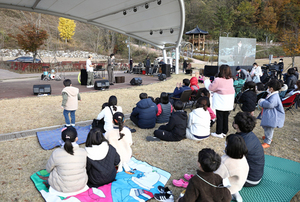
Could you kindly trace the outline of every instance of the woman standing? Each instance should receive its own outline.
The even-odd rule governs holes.
[[[216,119],[217,117],[216,126],[216,133],[211,133],[211,135],[217,137],[221,138],[225,137],[228,131],[228,119],[230,111],[233,109],[235,91],[233,85],[232,73],[230,67],[227,65],[221,65],[220,68],[218,76],[216,77],[212,83],[207,78],[204,82],[205,86],[208,90],[213,92],[212,107],[212,108],[216,110]]]

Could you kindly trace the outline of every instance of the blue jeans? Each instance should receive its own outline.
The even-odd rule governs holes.
[[[71,111],[69,110],[65,110],[64,109],[63,114],[65,118],[65,121],[67,125],[70,125],[69,113],[70,113],[71,119],[71,124],[75,124],[75,112],[76,110]]]
[[[273,137],[274,129],[275,128],[262,126],[264,130],[265,138],[264,142],[270,145]]]

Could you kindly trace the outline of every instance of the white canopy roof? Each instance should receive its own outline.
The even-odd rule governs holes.
[[[126,35],[148,43],[161,49],[165,49],[165,44],[172,44],[177,47],[180,45],[184,27],[185,17],[184,0],[0,0],[0,8],[4,8],[22,10],[41,13],[63,17],[91,24],[124,34]],[[136,8],[136,12],[134,12],[134,8]]]

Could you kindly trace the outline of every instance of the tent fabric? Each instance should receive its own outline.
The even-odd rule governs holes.
[[[185,18],[184,0],[0,0],[0,8],[14,9],[40,13],[63,17],[87,23],[121,33],[145,42],[150,44],[160,49],[164,49],[166,44],[172,44],[177,47],[179,46],[183,33]]]
[[[186,35],[201,34],[207,35],[209,33],[207,31],[201,30],[198,26],[192,30],[185,33]]]

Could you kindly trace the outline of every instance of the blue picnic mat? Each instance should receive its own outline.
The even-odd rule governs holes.
[[[52,130],[44,131],[37,132],[37,136],[40,144],[43,149],[47,150],[54,149],[52,148],[62,145],[60,144],[61,138],[61,130],[64,128],[62,127],[57,129]],[[90,130],[90,125],[86,126],[75,126],[76,129],[78,134],[78,139],[77,143],[80,144],[85,143],[87,136]]]
[[[256,201],[263,202],[289,202],[300,189],[300,163],[286,159],[281,158],[267,155],[265,155],[265,162],[264,173],[263,177],[261,181],[257,186],[253,187],[244,187],[240,192],[244,202],[252,202]]]

